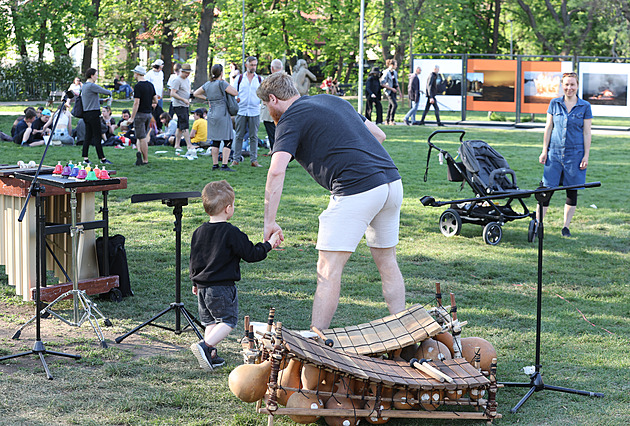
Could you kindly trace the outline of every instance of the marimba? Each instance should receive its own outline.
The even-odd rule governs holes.
[[[105,234],[108,230],[107,201],[108,191],[127,188],[127,179],[123,177],[96,181],[79,181],[52,176],[53,167],[43,167],[38,179],[44,190],[39,194],[45,201],[44,209],[46,224],[46,244],[48,248],[44,261],[46,265],[54,265],[52,270],[60,282],[72,281],[70,274],[73,266],[71,237],[69,233],[71,221],[71,198],[75,195],[77,203],[77,222],[84,230],[79,236],[77,256],[77,264],[80,280],[99,277],[95,230],[102,229]],[[36,262],[36,252],[37,248],[36,233],[37,222],[35,200],[29,202],[23,221],[19,223],[18,218],[23,207],[31,184],[29,177],[35,174],[36,168],[19,169],[15,166],[0,168],[0,235],[0,264],[5,266],[9,284],[15,286],[16,294],[21,295],[24,300],[32,300],[32,290],[35,286],[37,277]],[[103,192],[103,220],[95,220],[96,208],[95,209],[96,192]]]

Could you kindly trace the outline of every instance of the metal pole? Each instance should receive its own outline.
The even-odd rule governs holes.
[[[510,23],[510,58],[513,59],[513,21],[511,20],[506,21]]]
[[[358,103],[357,110],[359,114],[362,114],[363,98],[363,86],[364,64],[364,24],[365,4],[365,0],[361,0],[360,17],[360,33],[359,56],[359,64],[358,87]]]
[[[245,0],[243,0],[242,3],[242,73],[246,72],[245,71]]]

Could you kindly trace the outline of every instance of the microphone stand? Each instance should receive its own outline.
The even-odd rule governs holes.
[[[543,251],[544,231],[543,218],[542,214],[543,208],[543,204],[551,198],[553,192],[564,189],[581,189],[596,186],[601,186],[599,182],[582,185],[577,185],[553,188],[546,188],[542,186],[533,192],[538,203],[539,215],[537,234],[538,238],[537,292],[536,323],[535,364],[535,371],[530,376],[530,381],[526,383],[502,382],[503,386],[516,387],[526,387],[530,388],[526,394],[509,412],[516,413],[521,406],[525,403],[534,392],[549,390],[586,396],[597,397],[604,397],[603,393],[579,390],[555,386],[544,384],[541,372],[541,337],[542,303]]]

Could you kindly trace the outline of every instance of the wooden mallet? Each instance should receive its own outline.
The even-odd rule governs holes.
[[[416,358],[412,358],[410,361],[410,366],[419,370],[420,371],[441,382],[448,381],[446,382],[452,383],[454,382],[452,378],[442,372],[429,364],[428,365],[428,360],[423,358],[420,361]]]

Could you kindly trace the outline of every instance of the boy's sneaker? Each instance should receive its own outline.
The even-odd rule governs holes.
[[[207,346],[203,340],[197,343],[194,343],[190,346],[191,350],[197,359],[201,368],[208,370],[212,370],[225,364],[225,360],[218,356],[217,349],[213,347],[211,348]]]

